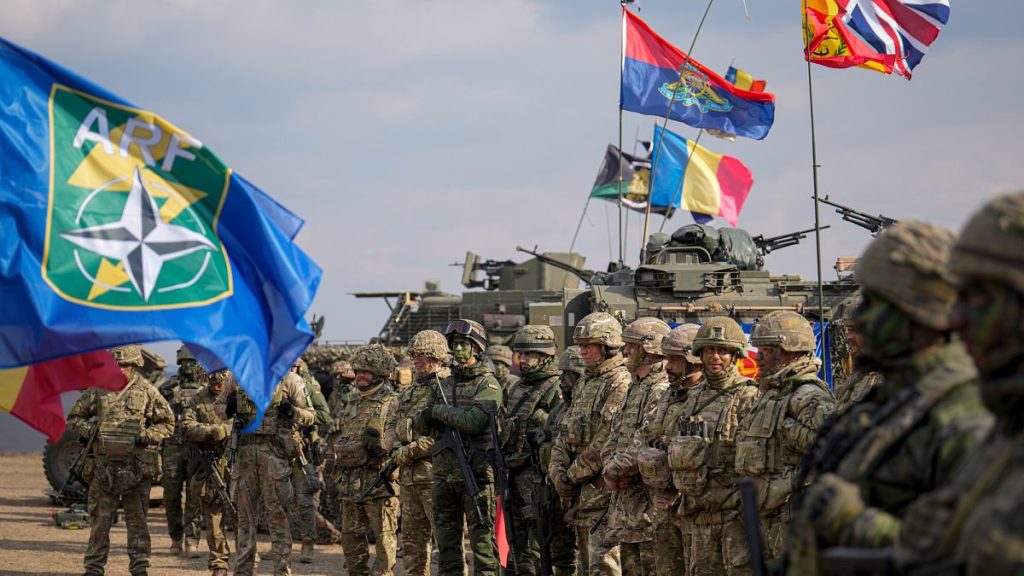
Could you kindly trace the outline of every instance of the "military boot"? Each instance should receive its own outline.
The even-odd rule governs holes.
[[[179,554],[179,555],[183,553],[182,540],[180,539],[172,539],[172,543],[170,547],[170,552],[173,554]]]
[[[201,558],[201,552],[199,548],[199,540],[197,539],[185,538],[184,543],[184,556],[190,559]]]
[[[309,541],[304,541],[302,544],[301,551],[298,560],[300,563],[307,564],[313,562],[313,554],[314,546],[313,542]]]

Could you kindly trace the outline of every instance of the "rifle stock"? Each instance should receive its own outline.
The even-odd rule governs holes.
[[[97,423],[94,427],[84,448],[76,457],[69,468],[68,474],[58,492],[56,497],[59,501],[63,496],[63,494],[69,484],[76,479],[80,481],[84,484],[84,480],[81,476],[81,469],[84,465],[84,461],[91,449],[98,432],[99,427]]]

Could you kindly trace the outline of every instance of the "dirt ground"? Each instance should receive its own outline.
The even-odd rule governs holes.
[[[83,573],[82,561],[89,534],[88,529],[67,530],[56,527],[51,516],[55,509],[43,491],[47,486],[42,467],[41,454],[0,454],[0,576],[38,575],[79,575]],[[186,576],[208,574],[205,552],[201,559],[186,559],[169,553],[170,542],[162,507],[152,507],[149,513],[149,526],[152,539],[151,576]],[[336,575],[345,573],[340,545],[318,546],[314,564],[298,564],[293,555],[292,572],[297,575]],[[111,528],[111,547],[106,574],[115,575],[128,575],[128,560],[126,548],[126,531],[122,520]],[[269,536],[260,534],[259,551],[262,555],[270,551]],[[258,567],[257,573],[269,573],[270,565]],[[399,559],[395,575],[403,573]],[[297,555],[299,545],[293,547],[293,554]],[[161,489],[155,488],[153,494],[158,495]],[[205,540],[201,545],[205,551]]]

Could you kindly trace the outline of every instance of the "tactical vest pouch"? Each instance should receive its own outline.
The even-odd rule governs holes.
[[[97,438],[99,446],[97,452],[106,462],[127,462],[131,456],[135,446],[135,438],[130,436],[117,435],[111,434],[102,434]]]
[[[736,455],[736,470],[740,475],[749,476],[757,476],[765,473],[767,469],[767,438],[748,438],[737,442]]]
[[[364,465],[368,460],[368,455],[364,445],[361,439],[340,439],[335,445],[335,455],[337,464],[347,467],[356,467]]]
[[[696,495],[702,492],[707,482],[708,469],[706,465],[709,453],[707,441],[703,437],[691,436],[678,436],[671,439],[669,443],[667,458],[668,467],[672,470],[673,482],[679,492],[685,495]]]
[[[565,431],[567,443],[571,446],[579,446],[583,444],[585,434],[586,424],[580,416],[575,415],[571,415],[566,418],[565,425]]]
[[[137,452],[137,457],[139,471],[142,477],[152,483],[157,483],[160,481],[162,468],[161,463],[161,455],[159,451],[154,449],[146,449]]]
[[[412,429],[412,418],[403,418],[396,421],[395,431],[395,435],[398,440],[404,444],[410,443],[413,441],[414,437]]]
[[[648,447],[641,450],[637,456],[636,461],[643,480],[646,485],[656,489],[663,490],[668,488],[671,480],[671,471],[668,465],[668,457],[665,451],[655,448]]]

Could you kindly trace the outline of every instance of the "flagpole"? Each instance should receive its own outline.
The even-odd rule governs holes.
[[[693,150],[688,150],[686,162],[683,165],[682,172],[676,189],[671,199],[669,207],[674,206],[676,200],[681,198],[683,184],[685,181],[685,176],[688,166],[691,161],[693,154],[697,149],[700,139],[704,132],[704,129],[700,129],[695,140],[693,142]],[[666,211],[658,231],[659,233],[663,231],[664,226],[670,217],[670,212]],[[664,139],[664,129],[661,137]]]
[[[581,215],[575,232],[568,252],[573,252],[574,247],[577,240],[578,235],[580,231],[582,223],[587,213],[587,212],[591,198],[592,197],[588,194],[587,200]]]
[[[824,308],[822,270],[821,232],[819,206],[818,164],[816,150],[816,138],[813,99],[812,77],[810,55],[805,43],[805,57],[807,61],[808,94],[809,100],[812,158],[812,173],[814,210],[817,280],[817,288],[819,308],[819,321],[820,331],[823,336],[822,358],[825,354],[824,333]],[[804,25],[806,31],[806,11],[804,11]]]
[[[623,228],[623,178],[620,158],[620,164],[618,171],[618,227],[619,235],[618,244],[619,251],[618,258],[618,262],[620,266],[624,263],[625,238]],[[618,148],[620,152],[623,150],[623,111],[621,103],[621,79],[623,71],[625,52],[625,16],[624,14],[620,31],[620,56],[619,60],[620,68],[620,103],[618,109]],[[620,0],[620,5],[624,10],[626,4],[631,0]]]
[[[667,125],[676,96],[681,86],[686,66],[691,58],[691,54],[701,31],[702,27],[715,0],[710,0],[703,14],[680,69],[680,77],[669,101],[662,126],[663,132],[667,129]],[[649,187],[647,204],[645,214],[643,232],[641,240],[640,265],[646,263],[646,244],[648,235],[651,210],[651,193],[654,187]],[[660,138],[654,153],[651,168],[652,183],[664,138]],[[667,208],[671,211],[671,205]]]

